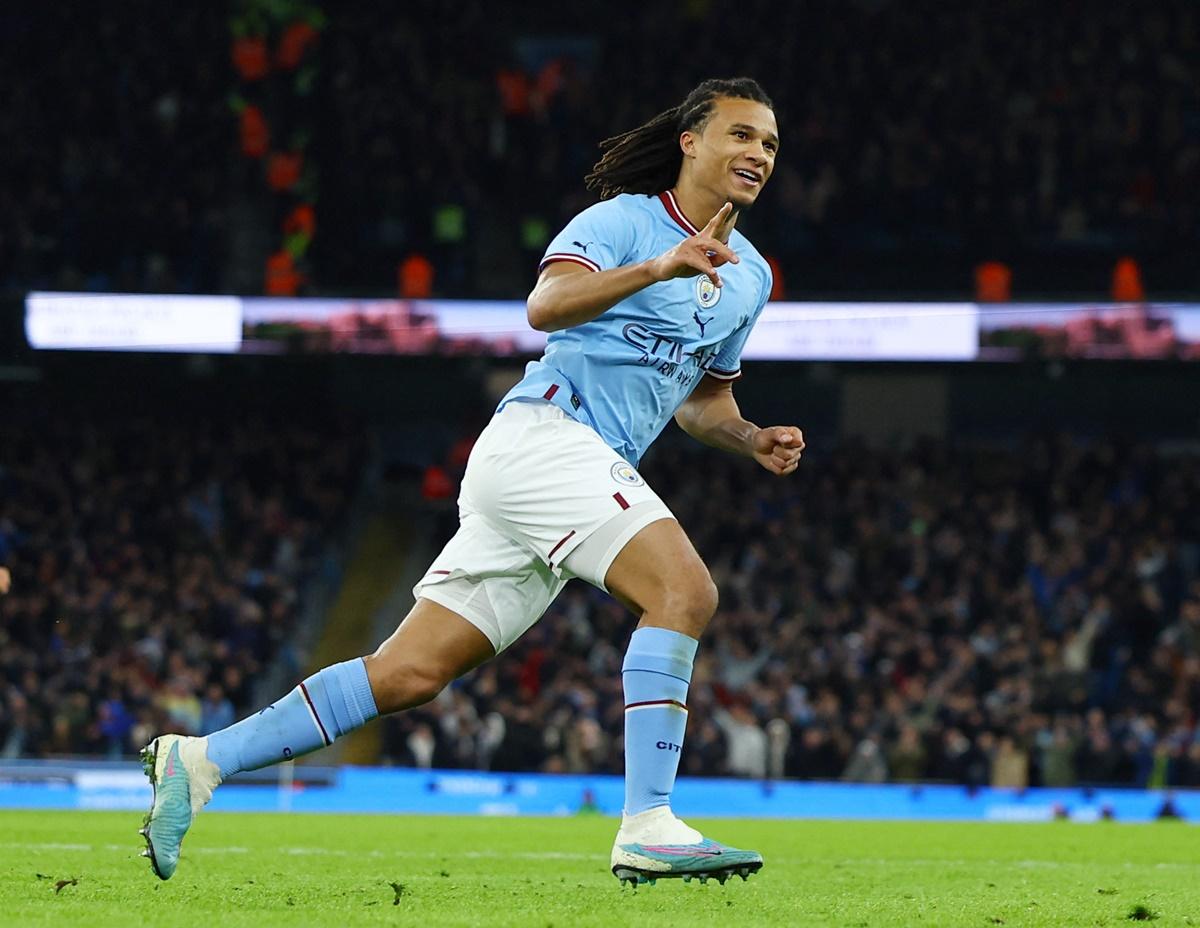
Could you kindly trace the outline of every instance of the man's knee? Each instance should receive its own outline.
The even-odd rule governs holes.
[[[420,665],[376,652],[374,655],[364,658],[374,698],[381,714],[387,714],[427,703],[435,698],[453,679],[453,675],[434,666]]]
[[[659,610],[668,620],[673,619],[681,624],[681,630],[698,636],[705,628],[717,610],[719,598],[718,590],[707,569],[702,566],[683,581],[672,584],[663,590],[663,601]]]

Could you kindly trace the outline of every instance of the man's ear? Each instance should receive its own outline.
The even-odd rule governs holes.
[[[680,147],[685,157],[693,157],[698,138],[697,133],[688,130],[681,133],[679,141]]]

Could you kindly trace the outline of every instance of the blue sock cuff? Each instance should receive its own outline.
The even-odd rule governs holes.
[[[637,628],[631,637],[622,668],[623,673],[630,671],[647,671],[674,677],[686,684],[690,683],[695,655],[699,644],[698,640],[671,630],[655,627]]]
[[[372,693],[364,661],[359,657],[328,668],[338,679],[346,708],[353,713],[352,726],[357,727],[378,716],[378,709]]]

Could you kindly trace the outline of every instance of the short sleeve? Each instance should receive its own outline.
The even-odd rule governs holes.
[[[757,312],[737,329],[723,342],[720,350],[706,371],[708,375],[720,380],[734,380],[741,376],[741,354],[758,314]]]
[[[719,352],[705,372],[716,379],[731,381],[741,376],[741,355],[750,333],[762,312],[769,297],[772,287],[772,273],[764,261],[765,275],[765,282],[760,292],[760,301],[755,311],[745,322],[731,333],[722,344]]]
[[[635,233],[634,217],[616,200],[608,200],[593,205],[575,216],[551,242],[539,265],[539,273],[549,264],[560,261],[569,261],[597,271],[613,269],[629,262],[634,247]]]

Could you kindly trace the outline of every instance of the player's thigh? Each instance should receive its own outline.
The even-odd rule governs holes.
[[[539,619],[566,583],[566,578],[557,574],[533,552],[469,508],[462,508],[459,530],[438,555],[413,590],[414,598],[429,600],[451,611],[471,624],[489,640],[495,654],[512,644]]]
[[[676,519],[660,519],[645,526],[624,545],[605,574],[605,587],[642,617],[642,623],[665,627],[697,637],[702,633],[717,606],[717,591],[707,567]]]
[[[398,628],[366,661],[367,673],[378,708],[384,714],[427,702],[436,696],[446,685],[494,656],[495,649],[491,641],[480,629],[452,609],[426,598],[420,598]]]

